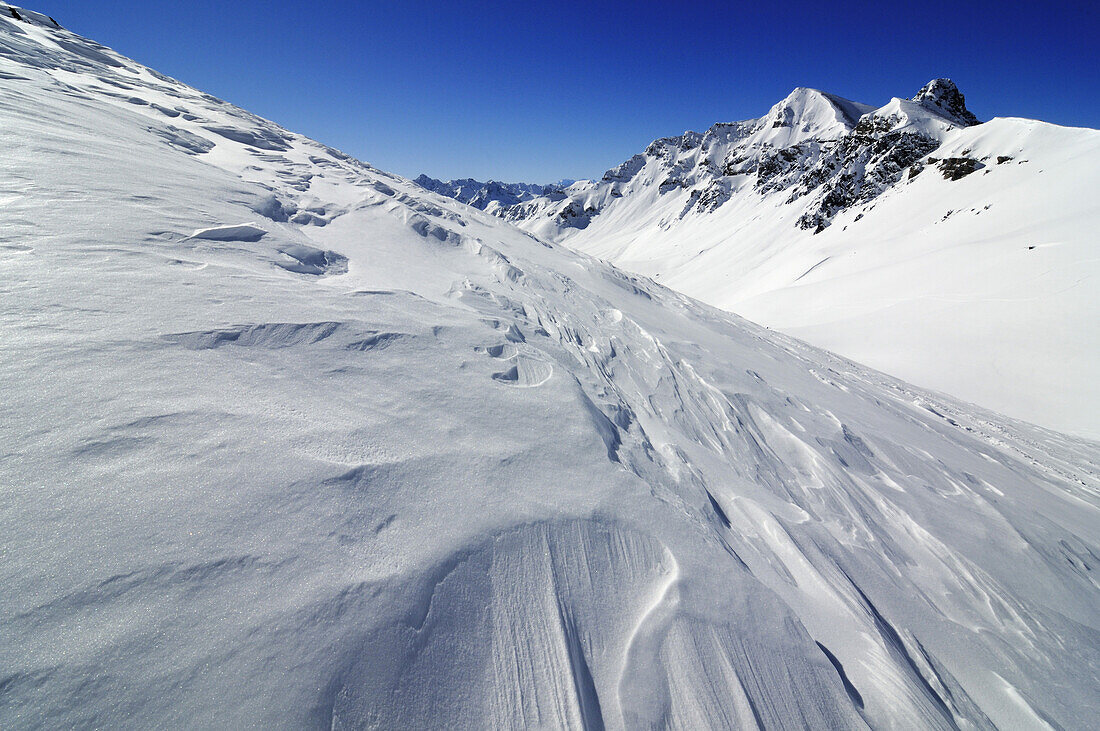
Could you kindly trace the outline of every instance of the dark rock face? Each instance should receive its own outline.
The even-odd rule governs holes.
[[[656,140],[647,147],[645,154],[650,157],[660,157],[669,158],[672,150],[686,151],[700,146],[704,135],[691,131],[687,131],[683,135],[663,138]]]
[[[929,81],[911,100],[919,103],[954,121],[962,126],[972,126],[980,123],[977,117],[966,108],[964,96],[951,79],[942,78]]]
[[[592,216],[597,212],[594,207],[582,208],[581,204],[576,201],[572,201],[557,214],[560,224],[567,227],[582,229],[586,227],[591,221]]]
[[[602,179],[605,182],[628,182],[645,166],[647,159],[645,155],[634,155],[630,159],[605,173]]]
[[[811,150],[809,145],[796,145],[774,151],[766,151],[760,158],[756,168],[756,189],[764,193],[787,188],[799,177],[810,168],[812,157],[820,150]]]
[[[954,181],[962,178],[984,167],[982,163],[976,159],[964,157],[953,157],[943,159],[938,161],[938,166],[942,173],[945,179]],[[930,158],[929,162],[934,162]]]
[[[786,148],[764,153],[756,169],[756,189],[762,193],[791,190],[786,202],[791,203],[808,195],[815,199],[795,223],[798,227],[819,232],[827,228],[837,213],[853,206],[868,202],[902,179],[905,171],[938,146],[939,142],[920,133],[893,129],[897,120],[885,117],[865,116],[850,133],[836,141],[810,141]]]
[[[821,164],[807,176],[797,192],[801,194],[810,192],[820,178],[822,192],[814,204],[798,220],[797,224],[802,228],[819,232],[829,225],[836,214],[844,209],[871,201],[903,178],[904,171],[940,145],[938,141],[915,132],[891,130],[888,122],[879,118],[864,118],[849,137],[842,139]]]
[[[716,210],[732,198],[732,193],[728,185],[720,180],[714,180],[704,189],[696,189],[691,192],[688,203],[680,214],[681,218],[693,209],[705,215]]]

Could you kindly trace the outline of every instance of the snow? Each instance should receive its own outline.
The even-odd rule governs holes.
[[[758,124],[758,129],[747,139],[750,145],[783,148],[811,139],[835,139],[849,132],[863,115],[872,111],[872,107],[813,89],[799,87],[770,109]]]
[[[198,239],[205,239],[217,241],[257,241],[267,233],[265,230],[251,223],[227,225],[203,228],[195,231],[191,234],[191,238]]]
[[[1100,451],[1095,443],[1032,426],[929,392],[723,312],[423,189],[182,85],[59,28],[0,17],[0,126],[9,131],[0,186],[6,221],[0,232],[0,377],[5,387],[0,446],[0,727],[678,727],[1087,727],[1095,715],[1100,589],[1093,575],[1100,550]],[[828,262],[803,279],[820,282]],[[282,139],[279,151],[252,143]]]
[[[1100,220],[1100,132],[1007,117],[968,127],[934,101],[950,99],[951,82],[938,80],[922,102],[897,99],[864,114],[860,123],[887,135],[908,135],[926,148],[891,181],[889,162],[879,164],[887,179],[869,177],[845,190],[845,175],[865,176],[868,163],[861,158],[841,159],[839,172],[827,172],[836,149],[828,140],[853,127],[851,104],[812,90],[798,89],[762,119],[711,128],[703,142],[685,150],[659,141],[627,164],[630,174],[572,186],[567,199],[535,199],[503,214],[519,227],[659,281],[686,294],[911,381],[1035,423],[1093,438],[1100,438],[1100,301],[1097,297],[1100,261],[1092,251]],[[834,183],[854,201],[832,214],[827,228],[802,227],[803,218],[815,213]],[[945,180],[940,160],[969,159],[978,170],[958,180]],[[795,109],[800,124],[774,129],[767,122],[781,109]],[[570,205],[593,210],[577,222],[555,215]],[[758,162],[778,159],[771,180],[757,172]]]
[[[576,181],[564,180],[554,184],[546,185],[492,181],[483,182],[471,179],[443,181],[420,174],[414,181],[421,187],[455,199],[479,209],[493,212],[503,206],[510,206],[523,201],[530,200],[538,196],[557,192]]]
[[[918,132],[938,139],[958,126],[956,121],[946,116],[937,108],[912,101],[895,97],[887,104],[871,113],[872,117],[882,118],[890,122],[892,130]]]

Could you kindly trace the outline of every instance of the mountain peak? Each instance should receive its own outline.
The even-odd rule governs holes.
[[[50,28],[60,28],[62,27],[53,17],[4,2],[0,2],[0,12],[4,17],[30,24],[44,26]]]
[[[793,90],[782,100],[773,106],[765,119],[774,122],[775,126],[791,126],[792,122],[804,121],[804,118],[818,116],[825,110],[832,116],[833,108],[831,101],[825,93],[816,89],[805,87],[798,87]]]
[[[779,146],[794,144],[810,137],[828,138],[835,137],[850,131],[858,119],[871,108],[813,88],[797,87],[785,98],[773,106],[760,121],[761,129],[780,131],[785,128],[790,131],[782,140],[770,139],[776,135],[768,133],[769,141]]]
[[[964,95],[960,92],[955,83],[949,78],[936,78],[924,85],[912,100],[966,126],[979,124],[980,120],[966,108]]]

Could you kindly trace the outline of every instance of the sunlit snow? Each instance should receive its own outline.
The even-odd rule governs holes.
[[[0,727],[571,728],[1085,728],[1095,722],[1100,651],[1100,451],[1097,444],[1025,424],[920,389],[690,299],[379,170],[149,70],[30,12],[0,5],[0,202]]]

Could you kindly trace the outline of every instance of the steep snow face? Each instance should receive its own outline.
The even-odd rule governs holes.
[[[493,211],[525,229],[661,281],[688,294],[916,382],[1054,428],[1100,438],[1100,355],[1094,323],[1100,320],[1099,260],[1092,254],[1093,233],[1100,224],[1100,204],[1093,193],[1100,185],[1100,132],[1068,129],[1029,120],[999,119],[979,125],[953,81],[936,78],[909,100],[897,98],[877,109],[800,88],[762,118],[660,140],[598,181],[577,183],[565,191]]]
[[[871,111],[871,107],[808,88],[797,88],[786,98],[774,106],[756,125],[757,129],[748,139],[753,145],[781,148],[788,147],[810,139],[821,140],[837,139],[850,132],[863,114]]]
[[[940,107],[895,97],[888,103],[869,115],[864,123],[865,127],[884,131],[910,133],[928,138],[937,147],[947,134],[953,130],[963,126],[955,117],[947,114]]]
[[[0,372],[5,394],[0,430],[0,727],[675,727],[1087,727],[1094,718],[1100,599],[1100,486],[1098,445],[1018,423],[907,385],[558,246],[267,122],[20,11],[0,15],[0,126],[7,131],[0,184],[6,223],[0,230]]]

